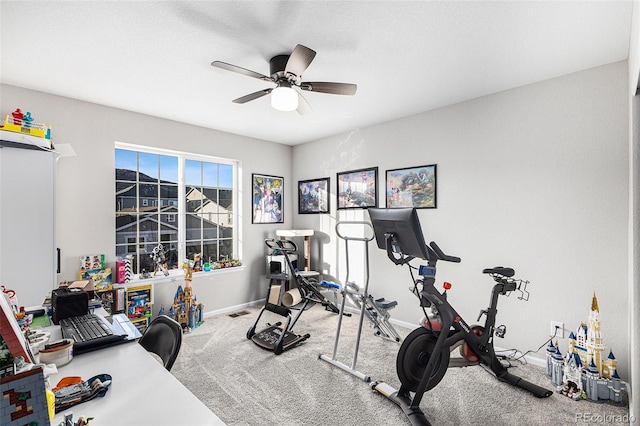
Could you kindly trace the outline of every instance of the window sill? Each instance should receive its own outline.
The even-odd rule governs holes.
[[[134,285],[150,284],[177,281],[184,281],[184,271],[176,269],[171,271],[167,276],[160,274],[150,278],[142,279],[137,276],[133,279],[124,285],[129,286]],[[240,272],[245,269],[245,265],[241,265],[239,266],[230,267],[215,269],[210,270],[212,271],[204,271],[194,272],[192,276],[193,280],[198,280],[201,278],[211,276]]]

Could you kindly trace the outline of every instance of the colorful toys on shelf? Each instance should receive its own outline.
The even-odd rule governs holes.
[[[231,259],[229,260],[223,260],[217,261],[213,263],[213,269],[219,269],[233,267],[241,266],[242,264],[240,260],[236,259]]]
[[[4,121],[0,126],[0,130],[2,130],[29,135],[47,139],[51,139],[51,127],[42,123],[35,123],[33,118],[30,112],[23,113],[19,107],[9,115],[7,114]]]
[[[547,349],[547,375],[556,387],[559,393],[575,400],[584,399],[592,401],[607,401],[618,404],[622,403],[622,391],[626,389],[617,372],[617,362],[611,349],[606,359],[603,355],[605,349],[601,333],[601,323],[598,302],[594,291],[588,323],[582,322],[575,332],[570,332],[567,352],[563,358],[557,340],[555,346],[550,339]]]
[[[241,266],[242,262],[237,259],[231,259],[221,256],[220,260],[213,262],[210,257],[208,262],[203,261],[201,252],[193,255],[193,260],[188,259],[184,261],[182,267],[184,269],[186,286],[190,286],[193,272],[198,272],[202,271],[209,272],[213,270]]]

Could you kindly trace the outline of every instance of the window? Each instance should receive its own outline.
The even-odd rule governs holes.
[[[115,208],[116,256],[123,257],[130,254],[133,258],[133,270],[136,275],[146,271],[153,274],[155,267],[152,257],[153,249],[162,244],[169,269],[179,269],[186,259],[193,259],[193,254],[200,253],[204,263],[237,258],[237,231],[234,225],[237,214],[234,201],[236,196],[235,179],[237,165],[233,161],[165,151],[158,151],[129,147],[119,143],[115,150]]]

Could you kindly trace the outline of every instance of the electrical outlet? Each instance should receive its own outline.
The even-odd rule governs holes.
[[[556,321],[551,321],[550,328],[550,336],[554,336],[557,338],[564,338],[564,325],[562,322]],[[557,327],[557,331],[556,333],[556,329]]]

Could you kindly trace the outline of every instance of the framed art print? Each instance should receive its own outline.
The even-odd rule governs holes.
[[[258,174],[252,174],[252,223],[283,223],[283,196],[284,190],[282,177],[271,176]]]
[[[363,169],[337,173],[337,179],[338,209],[360,208],[377,207],[377,175],[378,167]]]
[[[386,170],[386,208],[401,208],[405,207],[424,208],[436,208],[436,164],[429,165],[390,170]]]
[[[308,214],[329,213],[329,178],[322,178],[318,179],[298,181],[298,214]]]

